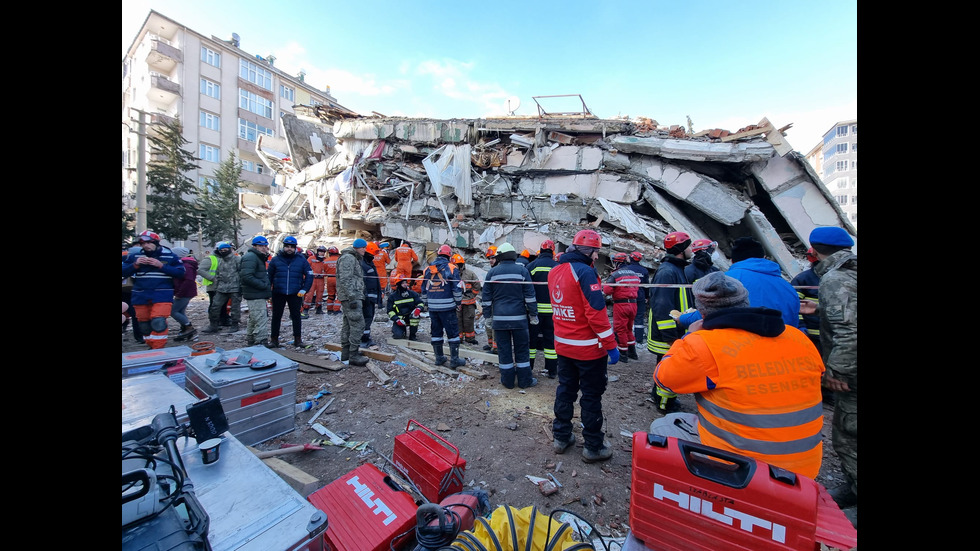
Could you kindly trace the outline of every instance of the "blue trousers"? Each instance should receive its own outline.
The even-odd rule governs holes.
[[[531,386],[532,375],[530,365],[529,338],[529,330],[526,326],[510,329],[494,329],[494,336],[498,351],[498,359],[501,376],[501,383],[507,388],[513,388],[516,380],[517,386],[524,388]]]

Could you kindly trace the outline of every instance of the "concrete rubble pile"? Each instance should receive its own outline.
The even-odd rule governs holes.
[[[590,115],[440,120],[386,117],[353,117],[318,105],[281,117],[285,140],[261,137],[255,147],[283,191],[273,203],[264,195],[242,194],[242,209],[260,221],[266,234],[296,235],[302,247],[324,242],[328,236],[357,236],[395,242],[409,240],[421,255],[423,244],[449,244],[466,256],[478,257],[489,246],[507,242],[536,254],[541,241],[552,238],[561,252],[580,228],[593,227],[603,236],[606,253],[641,251],[648,266],[657,267],[666,233],[684,230],[694,238],[713,238],[726,258],[717,265],[727,270],[732,241],[741,236],[755,236],[790,278],[808,266],[804,257],[807,236],[815,226],[840,226],[856,237],[856,232],[806,160],[785,141],[784,133],[766,120],[733,133],[717,129],[691,134],[682,127],[660,127],[653,119],[600,119]]]

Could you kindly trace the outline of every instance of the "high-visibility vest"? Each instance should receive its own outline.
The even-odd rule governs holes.
[[[208,272],[206,274],[208,275],[202,275],[202,281],[205,286],[209,286],[213,284],[216,277],[216,274],[219,262],[219,258],[213,254],[209,255],[210,261],[210,267]]]

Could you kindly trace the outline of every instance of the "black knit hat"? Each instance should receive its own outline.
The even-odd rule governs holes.
[[[731,258],[733,262],[738,262],[750,258],[765,258],[765,252],[761,244],[756,240],[751,237],[740,237],[733,242]]]

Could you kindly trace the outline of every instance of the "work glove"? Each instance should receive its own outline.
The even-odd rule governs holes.
[[[531,326],[535,326],[539,324],[539,318],[536,316],[538,315],[534,315],[529,318],[529,323]]]
[[[492,316],[485,316],[485,325],[492,328],[492,324],[493,320]]]
[[[399,318],[400,319],[397,319],[395,323],[399,326],[401,327],[405,327],[406,325],[405,321],[403,319]]]
[[[304,290],[300,290],[297,294],[298,297],[304,297],[306,293],[306,291]]]
[[[608,357],[609,355],[609,360],[608,364],[611,365],[615,364],[619,361],[620,357],[620,353],[618,348],[612,348],[607,351]]]
[[[420,307],[417,307],[411,314],[413,318],[417,318],[420,317],[421,309]]]

